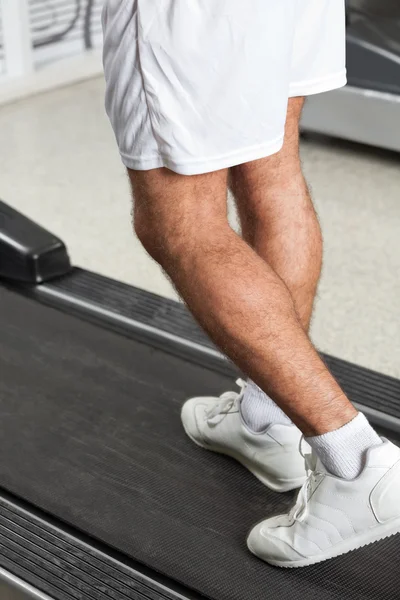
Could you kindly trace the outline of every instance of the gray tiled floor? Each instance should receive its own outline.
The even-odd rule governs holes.
[[[52,230],[67,241],[74,263],[173,298],[175,293],[156,265],[150,261],[131,234],[129,193],[126,179],[103,108],[103,84],[101,80],[92,80],[81,84],[0,108],[0,196]],[[333,354],[400,378],[400,157],[371,149],[317,139],[306,139],[303,143],[304,162],[324,229],[326,242],[325,265],[313,327],[313,337],[319,347]]]

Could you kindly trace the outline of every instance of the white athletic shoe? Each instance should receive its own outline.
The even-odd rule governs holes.
[[[366,464],[361,474],[352,481],[344,480],[329,474],[318,459],[312,455],[307,456],[306,460],[311,472],[307,481],[299,492],[297,502],[289,514],[270,518],[255,526],[248,537],[248,546],[252,553],[272,565],[283,567],[301,567],[311,565],[343,554],[392,535],[400,531],[400,449],[384,438],[383,443],[370,449],[367,454]]]
[[[192,441],[203,448],[233,457],[244,466],[264,484],[275,491],[283,492],[298,488],[306,481],[307,476],[304,459],[299,450],[301,434],[297,427],[292,424],[288,425],[276,424],[270,425],[266,431],[261,433],[252,433],[241,418],[240,405],[246,384],[239,379],[238,384],[241,388],[241,393],[229,392],[222,394],[219,398],[213,397],[200,397],[187,400],[182,409],[182,420],[185,431]]]

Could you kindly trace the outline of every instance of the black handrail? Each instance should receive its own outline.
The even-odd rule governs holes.
[[[352,16],[361,15],[372,19],[376,18],[381,19],[391,19],[400,20],[400,4],[399,0],[346,0],[347,10],[350,20]]]

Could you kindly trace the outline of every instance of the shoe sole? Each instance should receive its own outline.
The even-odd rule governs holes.
[[[307,479],[306,475],[300,478],[288,480],[281,484],[261,473],[250,464],[250,461],[248,461],[233,451],[226,451],[226,450],[204,444],[204,445],[194,438],[189,432],[182,421],[185,432],[192,442],[201,448],[209,451],[227,456],[234,459],[249,471],[264,485],[273,491],[281,493],[288,492],[300,488]]]
[[[381,524],[368,531],[344,541],[338,544],[328,552],[302,560],[296,561],[281,561],[269,560],[264,558],[260,559],[273,566],[284,568],[298,568],[310,566],[335,558],[390,537],[400,533],[400,517],[387,523]],[[256,557],[260,558],[253,550],[248,542],[247,544],[249,549]]]

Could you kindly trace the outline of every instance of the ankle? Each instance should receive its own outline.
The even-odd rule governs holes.
[[[315,417],[315,422],[311,423],[310,422],[296,423],[303,433],[305,437],[314,437],[321,436],[340,429],[341,428],[352,421],[359,413],[343,394],[341,397],[330,402],[330,404],[337,404],[341,409],[332,414],[328,414],[332,411],[325,410],[321,410],[319,414]]]
[[[369,449],[374,446],[382,443],[382,440],[369,423],[365,416],[361,413],[357,413],[356,417],[342,427],[319,436],[309,437],[306,440],[314,450],[327,470],[332,474],[344,479],[350,480],[356,478],[362,471],[364,467],[366,454]]]

